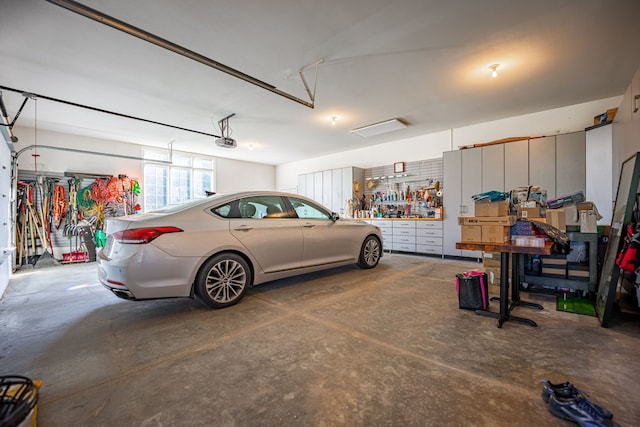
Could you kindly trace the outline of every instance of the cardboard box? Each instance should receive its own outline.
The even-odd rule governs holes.
[[[499,270],[501,263],[501,256],[499,252],[483,252],[483,267],[486,268],[498,268]]]
[[[482,225],[482,242],[491,243],[502,243],[510,241],[510,226],[492,225]]]
[[[464,217],[458,217],[458,221],[459,225],[493,225],[510,226],[515,224],[517,219],[515,216],[485,217],[472,217],[466,216]]]
[[[580,202],[575,205],[577,205],[577,209],[578,211],[585,210],[594,210],[596,209],[594,203],[590,201],[586,201],[584,202]]]
[[[503,201],[489,202],[475,202],[475,217],[494,217],[509,216],[509,203],[507,199]]]
[[[565,224],[566,226],[571,225],[579,225],[579,216],[577,206],[577,204],[573,203],[574,204],[569,204],[564,206],[565,212]]]
[[[490,294],[500,294],[500,267],[486,267],[482,269],[487,275],[487,280],[490,286],[489,291]],[[511,279],[511,270],[509,273],[509,283]]]
[[[482,242],[482,226],[476,225],[461,225],[461,242]]]
[[[546,209],[546,223],[566,233],[566,212],[564,208],[558,209]]]
[[[531,208],[519,207],[517,209],[517,216],[520,218],[539,218],[543,215],[541,215],[540,207]]]

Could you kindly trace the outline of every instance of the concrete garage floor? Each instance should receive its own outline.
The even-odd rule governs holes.
[[[210,310],[196,300],[180,299],[134,302],[119,300],[98,284],[94,264],[69,265],[16,273],[0,303],[0,374],[22,374],[41,381],[38,426],[505,426],[573,426],[549,413],[540,396],[542,378],[556,382],[571,381],[615,414],[613,419],[624,426],[640,425],[640,319],[616,320],[610,329],[600,328],[598,318],[556,311],[552,296],[522,294],[523,299],[543,303],[544,311],[518,307],[514,313],[537,321],[537,328],[509,321],[498,330],[496,320],[458,309],[453,275],[480,266],[473,262],[386,254],[377,269],[366,271],[350,267],[274,282],[253,289],[239,305],[223,310]]]

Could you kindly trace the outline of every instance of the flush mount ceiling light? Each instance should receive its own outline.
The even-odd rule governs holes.
[[[339,117],[334,115],[335,116],[330,116],[329,120],[330,120],[332,125],[335,126],[337,121],[339,120]]]
[[[496,78],[498,75],[497,69],[500,67],[500,64],[493,64],[489,67],[491,71],[492,70],[491,74],[492,78]]]
[[[398,118],[392,119],[350,130],[350,132],[356,135],[363,137],[368,137],[378,135],[389,132],[405,128],[408,126]]]

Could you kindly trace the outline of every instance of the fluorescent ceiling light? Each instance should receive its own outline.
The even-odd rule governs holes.
[[[396,118],[373,124],[350,130],[350,132],[359,136],[364,137],[369,137],[405,128],[408,126],[400,120]]]

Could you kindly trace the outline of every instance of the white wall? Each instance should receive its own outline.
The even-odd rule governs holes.
[[[275,166],[244,162],[235,160],[218,158],[216,161],[216,191],[219,193],[224,193],[247,190],[275,190]]]
[[[623,97],[619,96],[556,109],[478,124],[378,145],[364,147],[360,149],[279,165],[276,170],[276,188],[296,188],[298,174],[312,172],[340,167],[353,166],[365,168],[392,164],[399,161],[408,161],[428,159],[441,157],[443,152],[456,149],[461,146],[483,143],[505,138],[516,137],[542,136],[579,131],[593,124],[593,117],[620,105]]]

